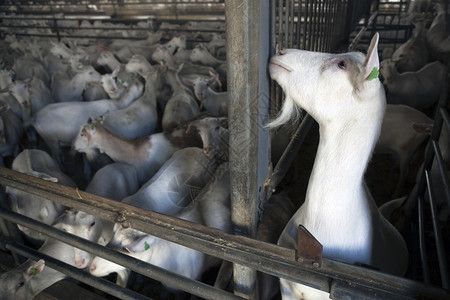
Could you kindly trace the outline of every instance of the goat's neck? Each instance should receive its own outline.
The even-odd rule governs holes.
[[[192,95],[191,91],[186,87],[182,84],[179,78],[177,73],[173,71],[169,70],[168,72],[167,70],[166,77],[167,83],[171,86],[173,93],[173,94],[180,93],[187,93],[191,95]]]
[[[131,87],[125,92],[124,93],[120,98],[116,100],[108,100],[111,101],[116,101],[115,104],[119,109],[127,106],[132,102],[138,97],[137,93],[134,88],[135,87]]]
[[[112,71],[114,71],[117,67],[121,67],[122,65],[116,58],[112,57],[110,57],[107,64],[108,66],[111,70]]]
[[[97,129],[98,133],[97,134],[98,138],[97,141],[96,146],[101,153],[106,153],[112,160],[117,161],[128,161],[139,156],[140,147],[136,146],[133,140],[126,139],[122,137],[115,134],[103,127],[98,126]]]
[[[157,90],[156,86],[157,86],[156,82],[155,82],[157,79],[154,80],[150,74],[147,74],[143,76],[145,78],[145,82],[144,99],[148,99],[150,103],[157,105],[156,104],[156,96]]]
[[[85,73],[78,73],[80,74],[76,74],[71,80],[70,83],[72,92],[75,94],[81,94],[85,88],[88,82],[87,78]]]
[[[363,181],[363,177],[367,164],[375,143],[377,139],[381,122],[377,122],[376,117],[371,120],[368,118],[359,120],[350,120],[346,122],[339,120],[328,124],[320,125],[320,139],[315,161],[309,182],[305,205],[309,208],[312,215],[323,215],[329,213],[333,214],[333,217],[341,211],[348,212],[367,208],[367,196],[365,192]],[[343,215],[348,217],[347,213]]]

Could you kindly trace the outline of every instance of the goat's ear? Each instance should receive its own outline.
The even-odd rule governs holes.
[[[411,125],[411,126],[413,130],[417,133],[421,133],[421,134],[425,133],[431,135],[432,130],[433,126],[433,124],[431,123],[416,123],[416,122]]]
[[[133,253],[140,253],[149,250],[152,242],[153,237],[148,235],[145,235],[138,238],[127,246],[126,249],[128,252]]]
[[[44,268],[45,264],[45,260],[41,259],[40,260],[32,265],[24,272],[24,276],[27,281],[34,276],[39,275],[37,274],[41,273]]]
[[[113,76],[114,78],[118,76],[120,70],[120,66],[117,66],[113,72],[112,74],[112,78]]]
[[[364,69],[364,77],[366,80],[370,80],[374,79],[378,77],[379,67],[378,45],[379,38],[379,34],[377,32],[373,37],[372,39],[363,65]]]
[[[218,118],[220,122],[222,128],[223,127],[228,129],[228,118],[226,117],[220,117],[222,118]]]
[[[185,83],[190,85],[193,86],[195,85],[193,81],[188,78],[184,77],[182,77],[183,82],[185,82]]]

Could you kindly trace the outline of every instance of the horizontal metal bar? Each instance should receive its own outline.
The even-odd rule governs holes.
[[[341,288],[350,290],[355,287],[365,288],[383,294],[385,298],[408,299],[418,295],[435,299],[450,299],[450,292],[433,286],[360,267],[354,266],[328,259],[324,259],[322,268],[317,269],[300,264],[295,261],[295,250],[285,248],[244,237],[231,235],[218,230],[168,216],[145,210],[64,186],[49,182],[4,168],[0,168],[0,184],[8,185],[48,199],[79,210],[86,211],[106,219],[121,223],[136,229],[208,254],[252,268],[256,270],[318,288],[330,292],[329,281],[343,281]]]
[[[77,280],[121,299],[128,300],[134,300],[138,299],[147,300],[152,299],[140,294],[119,286],[105,279],[93,276],[81,269],[79,269],[33,249],[14,242],[7,242],[4,247],[10,251],[11,251],[30,259],[35,260],[44,259],[46,266],[65,274]]]
[[[0,216],[5,219],[20,224],[44,234],[50,237],[105,258],[124,266],[129,269],[136,272],[159,281],[172,287],[180,289],[194,295],[208,299],[218,299],[243,300],[241,298],[226,292],[197,281],[187,278],[140,260],[134,258],[127,255],[83,239],[74,235],[69,234],[47,225],[13,212],[0,209]]]

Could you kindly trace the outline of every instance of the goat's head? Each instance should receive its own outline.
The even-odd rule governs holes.
[[[280,51],[270,59],[269,69],[271,78],[277,81],[287,96],[280,116],[268,125],[273,128],[287,122],[300,108],[304,109],[309,113],[319,122],[331,122],[340,118],[354,118],[356,111],[363,109],[367,111],[361,115],[370,113],[373,109],[384,112],[385,102],[385,96],[383,88],[378,78],[379,60],[377,51],[378,39],[378,33],[373,38],[369,47],[367,56],[357,53],[332,54],[290,49]]]
[[[62,230],[69,233],[88,240],[92,242],[97,242],[101,234],[102,227],[102,223],[101,219],[94,216],[81,211],[69,210],[63,217],[61,226]],[[90,253],[74,247],[74,258],[75,264],[78,268],[83,269],[87,267],[90,263],[93,257]]]

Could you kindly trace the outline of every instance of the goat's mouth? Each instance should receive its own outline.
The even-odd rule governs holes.
[[[277,62],[272,61],[271,60],[269,65],[273,66],[272,67],[276,66],[274,67],[278,67],[287,71],[290,72],[293,70],[288,67],[284,65]]]

